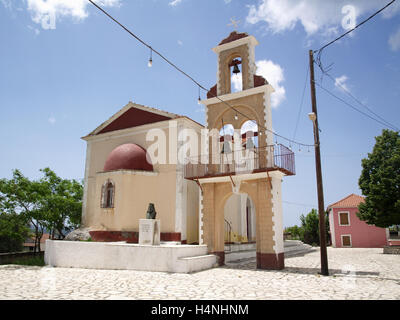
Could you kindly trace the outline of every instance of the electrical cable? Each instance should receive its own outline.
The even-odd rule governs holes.
[[[163,55],[148,44],[113,17],[93,1],[91,0],[87,0],[93,5],[127,32],[142,44],[148,48],[153,52],[159,56],[166,62],[193,82],[200,88],[206,92],[209,92],[209,90],[203,86],[197,81],[192,77],[181,69],[176,65],[169,60]],[[306,144],[298,142],[280,135],[273,131],[259,124],[254,120],[249,117],[236,109],[226,101],[225,101],[218,96],[216,94],[213,98],[217,99],[221,102],[233,109],[236,113],[241,115],[249,120],[254,122],[258,127],[263,129],[291,143],[303,146],[314,146],[314,144]]]
[[[342,102],[346,105],[350,107],[354,110],[381,124],[382,125],[387,128],[388,127],[387,124],[377,119],[362,111],[352,105],[346,101],[336,95],[328,90],[318,83],[314,81],[315,84],[326,92],[330,95]]]
[[[387,126],[396,131],[399,131],[399,128],[389,122],[377,114],[367,106],[363,103],[357,98],[346,88],[336,81],[329,73],[325,73],[334,83],[335,81],[335,85],[339,86],[343,91],[359,104],[365,108],[374,115],[381,120],[386,123]]]

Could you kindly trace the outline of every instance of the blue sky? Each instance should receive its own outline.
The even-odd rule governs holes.
[[[130,101],[184,115],[204,124],[204,114],[197,104],[198,90],[195,85],[153,54],[153,68],[147,68],[149,51],[84,0],[0,0],[0,38],[2,45],[0,53],[0,146],[1,150],[0,177],[11,177],[12,169],[17,168],[31,178],[40,177],[39,169],[48,166],[64,178],[83,179],[86,145],[80,138],[91,131]],[[263,0],[246,1],[232,0],[101,0],[104,7],[121,22],[205,86],[212,87],[216,81],[216,55],[210,50],[231,33],[230,18],[240,20],[238,31],[254,35],[260,43],[256,48],[256,59],[260,67],[258,71],[272,83],[277,91],[272,113],[274,130],[281,135],[306,144],[313,144],[312,124],[306,115],[311,111],[309,81],[306,82],[305,94],[296,133],[295,129],[299,113],[308,64],[308,49],[316,49],[345,31],[343,21],[347,11],[342,12],[344,5],[351,5],[358,23],[390,1],[366,0],[337,1]],[[400,87],[400,7],[398,2],[347,37],[324,50],[322,60],[325,66],[333,63],[330,74],[344,87],[376,113],[394,125],[400,127],[399,97]],[[324,189],[326,206],[352,193],[360,194],[358,180],[361,170],[361,159],[367,155],[384,126],[356,112],[317,87]],[[282,193],[284,201],[284,226],[299,224],[299,216],[317,205],[314,156],[313,151],[293,145],[296,156],[296,176],[284,178]],[[342,89],[327,77],[323,77],[317,67],[317,81],[330,91],[363,111],[369,112],[349,98]],[[282,139],[278,139],[279,143],[290,144]]]

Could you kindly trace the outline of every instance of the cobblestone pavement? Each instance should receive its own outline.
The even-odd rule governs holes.
[[[319,251],[312,252],[303,256],[287,258],[285,262],[286,268],[280,271],[255,270],[255,260],[233,266],[225,266],[191,274],[176,274],[122,270],[95,270],[7,265],[0,266],[0,299],[147,299],[241,299],[366,299],[400,299],[400,255],[384,255],[381,249],[350,249],[328,248],[329,266],[331,277],[320,276]]]

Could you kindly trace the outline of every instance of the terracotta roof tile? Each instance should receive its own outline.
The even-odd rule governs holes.
[[[357,194],[352,194],[328,206],[328,210],[330,208],[347,208],[358,207],[358,206],[360,203],[365,201],[363,196],[355,195]]]
[[[246,33],[239,33],[235,31],[233,31],[228,37],[222,40],[219,44],[220,45],[221,45],[238,40],[242,38],[244,38],[250,36]]]

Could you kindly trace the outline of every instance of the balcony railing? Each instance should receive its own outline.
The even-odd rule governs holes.
[[[295,175],[295,163],[293,151],[282,145],[279,144],[270,146],[249,149],[218,154],[205,155],[189,159],[189,163],[185,164],[185,179],[192,179],[221,176],[247,174],[278,170],[287,175]]]

